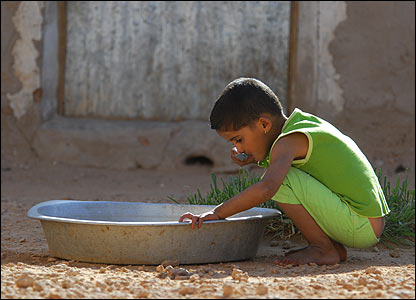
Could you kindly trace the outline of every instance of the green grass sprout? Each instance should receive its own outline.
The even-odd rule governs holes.
[[[414,246],[415,230],[415,190],[408,189],[408,179],[407,172],[405,178],[402,183],[400,174],[394,187],[390,183],[380,170],[377,175],[381,185],[391,212],[386,217],[386,224],[381,240],[388,248],[391,243],[401,246]],[[222,187],[218,185],[216,174],[211,174],[211,180],[210,189],[207,194],[203,196],[198,188],[196,193],[191,192],[187,199],[188,203],[194,205],[218,205],[228,200],[252,185],[261,180],[261,177],[251,173],[245,169],[240,169],[238,175],[229,177],[227,182],[221,179]],[[293,236],[300,233],[291,220],[282,212],[282,216],[271,219],[267,227],[266,234],[272,234],[273,238],[288,239]],[[274,200],[269,200],[259,206],[265,208],[280,209]],[[168,198],[178,204],[180,203],[172,197],[168,196]]]

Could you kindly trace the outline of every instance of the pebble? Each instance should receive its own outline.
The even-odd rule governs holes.
[[[198,274],[194,274],[190,276],[189,279],[190,282],[195,282],[195,281],[200,279],[200,276]]]
[[[284,249],[288,249],[292,248],[292,245],[290,241],[287,240],[283,242],[282,247]]]
[[[163,279],[169,276],[171,279],[184,280],[190,279],[191,275],[194,275],[194,273],[190,272],[187,270],[183,268],[175,268],[170,265],[169,265],[165,268],[164,269],[163,265],[160,265],[156,267],[156,271],[160,274],[157,275],[158,278]]]
[[[148,298],[150,294],[149,292],[145,291],[140,291],[136,294],[137,298]]]
[[[189,287],[185,286],[186,287],[181,287],[178,292],[181,295],[194,294],[197,290],[197,289],[193,287]]]
[[[61,283],[62,288],[66,289],[71,287],[71,283],[67,280],[63,280]]]
[[[361,285],[366,286],[368,284],[368,280],[364,277],[362,276],[360,277],[359,277],[357,281],[358,285]]]
[[[35,282],[33,286],[33,290],[38,292],[43,291],[43,286],[40,284]]]
[[[272,247],[276,247],[279,246],[280,242],[276,240],[274,240],[270,242],[270,246]]]
[[[381,274],[381,271],[374,267],[370,267],[366,269],[365,272],[367,274]]]
[[[232,278],[239,281],[248,281],[248,279],[249,277],[247,272],[243,272],[242,270],[235,268],[234,268],[232,272]]]
[[[266,295],[268,293],[268,289],[264,284],[260,283],[259,284],[256,289],[257,296],[258,295]]]
[[[17,287],[22,288],[32,287],[34,284],[34,279],[27,274],[23,274],[17,279],[15,283]]]
[[[163,265],[159,265],[156,267],[156,271],[159,273],[162,273],[166,270],[165,269]]]
[[[393,249],[395,250],[391,250],[389,253],[390,256],[394,258],[399,258],[400,256],[400,251],[397,249]]]
[[[62,299],[61,295],[57,294],[58,293],[51,292],[48,296],[49,299]]]
[[[223,287],[223,296],[227,298],[231,296],[233,293],[233,288],[232,286],[228,284],[224,284]]]

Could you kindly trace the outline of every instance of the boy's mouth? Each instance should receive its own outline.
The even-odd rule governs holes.
[[[235,155],[239,160],[243,161],[247,160],[251,158],[251,155],[246,153],[239,153]]]

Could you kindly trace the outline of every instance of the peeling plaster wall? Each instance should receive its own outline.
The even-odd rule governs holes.
[[[297,39],[297,54],[294,79],[291,95],[292,102],[289,111],[296,107],[318,115],[329,121],[356,141],[374,167],[382,168],[384,174],[395,180],[398,174],[408,167],[410,184],[414,186],[415,180],[415,49],[415,11],[414,2],[390,1],[354,2],[338,1],[334,2],[303,1],[299,3],[299,19]]]
[[[15,27],[20,37],[14,45],[12,52],[14,60],[13,68],[14,74],[19,80],[22,86],[18,92],[13,94],[8,93],[7,96],[10,101],[10,106],[13,110],[14,116],[19,119],[28,111],[33,104],[33,98],[34,94],[40,87],[40,73],[37,61],[39,54],[35,46],[33,41],[40,41],[42,37],[42,19],[41,10],[43,6],[43,1],[22,1],[19,6],[12,20]]]
[[[31,145],[34,134],[41,123],[39,104],[42,98],[42,91],[40,87],[40,71],[42,47],[41,43],[42,35],[42,12],[43,2],[1,1],[1,8],[1,134],[1,159],[2,169],[5,164],[9,167],[17,165],[19,166],[35,157]]]
[[[375,167],[382,167],[385,174],[397,177],[396,169],[410,168],[410,183],[414,187],[415,157],[415,40],[415,2],[334,2],[300,1],[299,8],[295,63],[289,112],[295,107],[322,116],[354,139]],[[1,33],[1,156],[13,154],[24,148],[28,154],[33,143],[35,133],[41,122],[39,115],[45,97],[41,97],[39,75],[47,64],[39,54],[44,43],[51,48],[57,43],[42,33],[41,26],[49,21],[42,19],[43,2],[1,1]],[[42,76],[42,88],[51,84],[50,78],[55,78],[53,70],[46,76]],[[55,102],[47,110],[48,119],[54,117]],[[47,101],[55,101],[55,88],[49,95]],[[49,156],[49,147],[44,154]],[[44,52],[50,59],[50,52]]]
[[[338,114],[343,111],[345,101],[342,89],[339,84],[340,74],[338,74],[333,64],[333,57],[328,47],[335,37],[334,31],[340,23],[347,19],[346,8],[347,10],[346,3],[342,1],[329,1],[327,2],[319,2],[319,11],[318,20],[319,24],[318,29],[318,45],[319,65],[320,71],[318,74],[318,85],[317,94],[318,107],[329,107],[334,114]]]

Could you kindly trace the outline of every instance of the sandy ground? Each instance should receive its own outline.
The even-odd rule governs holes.
[[[2,159],[1,182],[1,298],[358,298],[415,298],[415,249],[388,249],[380,244],[373,248],[362,250],[348,249],[348,261],[332,266],[307,265],[295,267],[276,266],[272,262],[288,250],[283,248],[299,246],[306,243],[299,237],[291,240],[289,245],[277,240],[272,247],[270,237],[265,237],[255,258],[247,261],[227,262],[217,264],[166,266],[131,266],[96,264],[65,260],[49,256],[47,243],[39,221],[30,219],[26,215],[29,208],[40,202],[55,199],[101,200],[124,201],[161,202],[173,203],[166,197],[170,195],[184,203],[187,195],[198,188],[204,193],[209,190],[210,177],[208,168],[200,166],[185,167],[181,170],[169,171],[142,170],[120,171],[71,166],[37,161],[18,163],[9,162]]]

